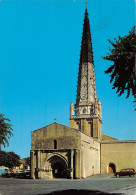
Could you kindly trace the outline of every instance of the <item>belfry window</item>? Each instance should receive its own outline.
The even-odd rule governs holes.
[[[86,109],[84,107],[83,111],[84,115],[86,113]]]
[[[93,113],[94,111],[94,107],[95,106],[91,105],[90,113]]]
[[[57,140],[54,140],[54,149],[57,149]]]

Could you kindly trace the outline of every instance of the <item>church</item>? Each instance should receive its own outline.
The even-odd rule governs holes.
[[[91,38],[90,27],[88,12],[87,7],[85,11],[80,57],[78,77],[77,88],[76,102],[75,106],[71,101],[70,108],[70,126],[66,126],[55,122],[37,130],[31,132],[31,149],[30,153],[31,159],[31,178],[34,179],[48,178],[52,179],[57,178],[63,178],[76,179],[85,178],[97,174],[112,173],[121,169],[126,168],[132,168],[136,169],[136,140],[119,140],[115,138],[102,134],[102,106],[101,101],[97,98],[94,66],[92,42]]]

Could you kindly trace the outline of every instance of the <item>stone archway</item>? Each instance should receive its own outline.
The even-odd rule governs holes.
[[[67,173],[68,166],[65,159],[59,155],[53,155],[47,159],[45,163],[45,169],[53,170],[52,171],[52,178],[68,178],[68,171]]]
[[[109,163],[108,170],[109,173],[113,173],[116,172],[116,167],[114,163]]]

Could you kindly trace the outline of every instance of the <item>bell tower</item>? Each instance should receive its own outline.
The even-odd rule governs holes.
[[[99,139],[100,141],[102,134],[102,106],[100,100],[97,100],[96,87],[95,77],[94,64],[93,55],[92,42],[91,37],[89,20],[87,8],[86,7],[84,19],[83,30],[81,48],[80,56],[79,69],[78,76],[77,89],[76,102],[75,106],[71,101],[70,110],[70,126],[78,129],[82,131],[86,134],[94,138],[95,139]]]

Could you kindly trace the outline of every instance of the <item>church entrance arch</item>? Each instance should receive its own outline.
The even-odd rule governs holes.
[[[109,163],[108,167],[108,171],[109,173],[113,173],[116,172],[116,167],[114,163]]]
[[[52,171],[52,177],[55,178],[67,178],[67,171],[68,167],[65,159],[59,155],[54,155],[50,157],[49,157],[46,162],[45,164],[45,168],[50,167],[50,168]]]

